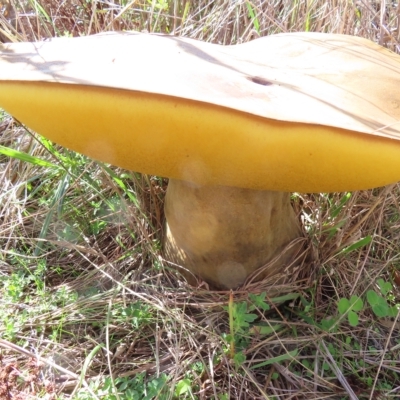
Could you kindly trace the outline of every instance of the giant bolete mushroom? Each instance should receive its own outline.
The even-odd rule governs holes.
[[[33,129],[60,144],[90,157],[136,171],[170,178],[165,205],[167,224],[165,247],[167,257],[218,287],[232,288],[242,283],[248,275],[268,262],[274,260],[261,276],[274,274],[288,265],[298,249],[294,246],[283,252],[284,247],[301,235],[299,225],[290,204],[289,192],[329,192],[372,188],[400,180],[400,57],[368,40],[350,36],[313,33],[295,33],[274,35],[236,46],[221,46],[178,37],[132,33],[109,33],[70,39],[65,38],[36,43],[5,44],[0,47],[0,106]]]

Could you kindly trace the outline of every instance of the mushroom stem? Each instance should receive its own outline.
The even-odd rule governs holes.
[[[269,277],[282,272],[284,267],[292,261],[299,248],[295,246],[283,252],[284,248],[293,240],[302,236],[299,222],[290,203],[290,193],[245,189],[223,186],[199,186],[189,182],[170,179],[166,197],[165,210],[167,222],[164,249],[167,259],[185,268],[190,273],[203,279],[214,287],[225,289],[235,288],[243,283],[250,274],[274,259],[273,263],[260,274],[260,278]]]

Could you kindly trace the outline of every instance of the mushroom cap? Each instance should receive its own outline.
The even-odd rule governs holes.
[[[55,39],[43,42],[0,45],[0,106],[37,131],[58,143],[97,159],[137,171],[191,181],[199,184],[236,186],[255,189],[314,192],[364,189],[400,181],[400,56],[365,39],[350,36],[315,33],[294,33],[274,35],[236,46],[222,46],[179,37],[133,33],[107,33],[88,37]]]

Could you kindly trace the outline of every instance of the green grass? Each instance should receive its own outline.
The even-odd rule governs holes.
[[[369,191],[328,194],[294,194],[292,202],[301,219],[313,260],[309,266],[311,280],[301,288],[282,287],[282,298],[270,298],[267,282],[254,283],[231,292],[210,292],[205,286],[191,287],[161,256],[163,202],[167,181],[98,163],[62,148],[27,130],[2,111],[0,122],[0,398],[89,399],[224,399],[239,398],[290,399],[363,399],[398,398],[400,390],[400,323],[398,319],[400,252],[400,185],[394,185]],[[383,10],[380,2],[314,1],[176,1],[152,0],[104,2],[42,0],[38,1],[0,2],[6,19],[0,19],[0,38],[4,40],[35,40],[55,36],[77,36],[118,29],[173,33],[222,44],[241,43],[267,34],[305,30],[352,34],[369,38],[399,53],[399,4],[387,1]]]

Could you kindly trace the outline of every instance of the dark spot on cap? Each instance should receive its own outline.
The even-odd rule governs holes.
[[[262,77],[253,76],[251,77],[247,77],[247,79],[255,83],[260,85],[267,86],[272,85],[273,83]]]

